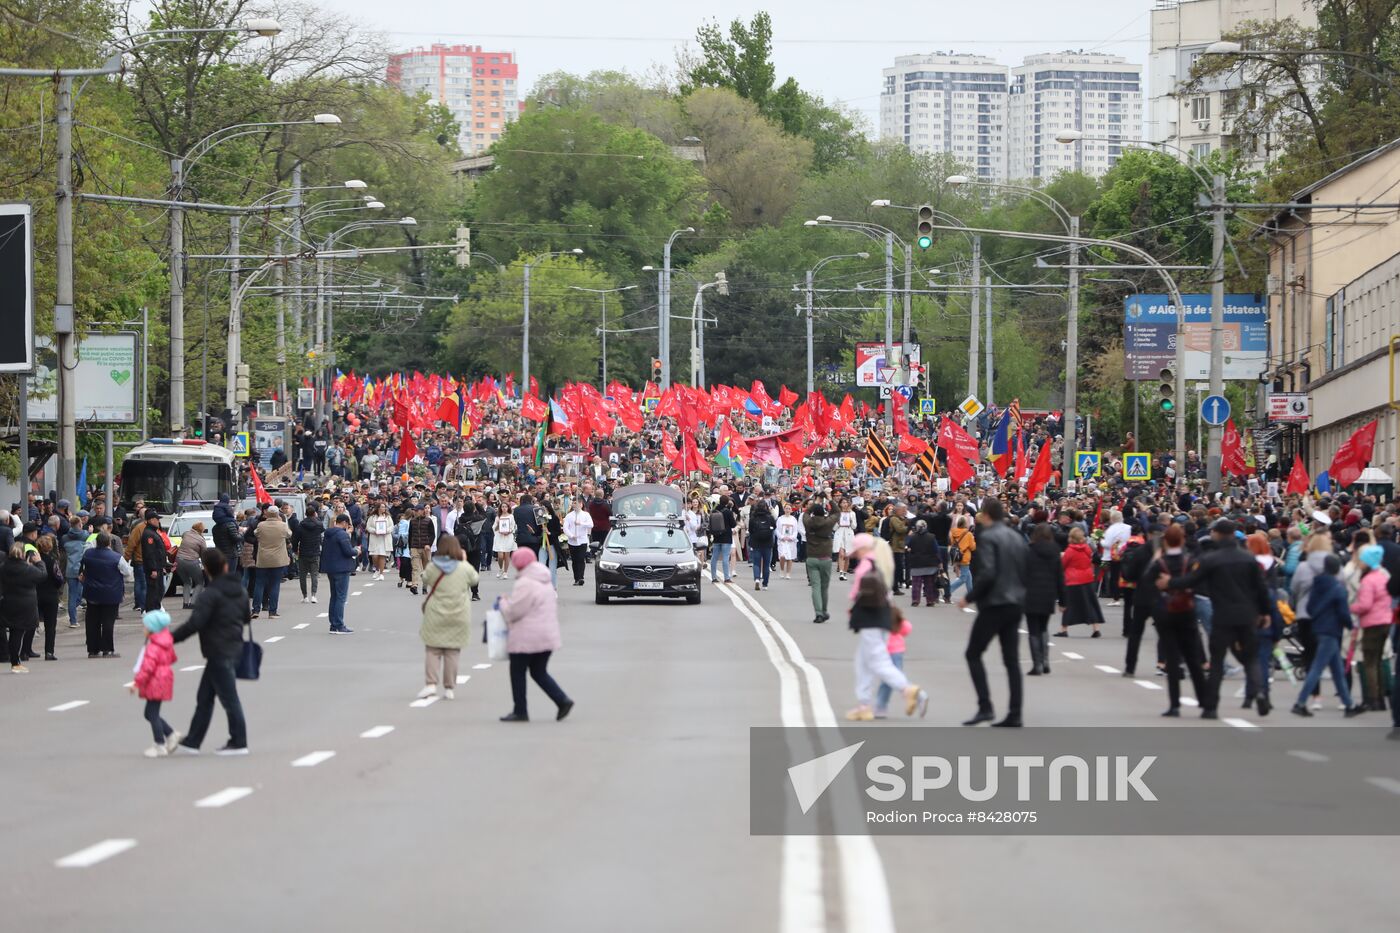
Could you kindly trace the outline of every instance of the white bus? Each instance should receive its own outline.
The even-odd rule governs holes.
[[[119,498],[124,508],[131,509],[136,498],[143,498],[147,506],[166,516],[193,509],[210,509],[225,492],[233,499],[237,499],[235,456],[229,449],[200,440],[155,438],[133,448],[126,456],[121,469]]]

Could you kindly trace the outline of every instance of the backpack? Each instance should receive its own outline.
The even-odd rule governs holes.
[[[728,529],[723,511],[715,510],[710,513],[708,520],[708,529],[713,534],[719,534],[723,533]]]
[[[1195,595],[1193,590],[1188,588],[1169,589],[1163,594],[1164,608],[1169,613],[1183,614],[1194,611],[1195,605]],[[1164,559],[1158,563],[1162,572],[1171,573]]]
[[[1146,547],[1143,541],[1131,537],[1120,552],[1120,585],[1135,587],[1141,582],[1140,578],[1150,562],[1151,549]]]

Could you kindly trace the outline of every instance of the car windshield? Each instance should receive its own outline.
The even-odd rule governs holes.
[[[615,496],[616,512],[621,515],[633,518],[662,518],[672,515],[679,515],[681,510],[681,501],[679,496],[669,496],[651,493]]]
[[[230,472],[227,467],[214,463],[127,459],[123,465],[121,491],[123,503],[128,506],[138,498],[143,498],[148,506],[164,514],[173,513],[183,503],[214,503],[230,483]]]
[[[615,530],[608,537],[606,544],[608,549],[643,550],[677,550],[689,547],[687,538],[682,530],[661,526],[632,526],[625,529]]]

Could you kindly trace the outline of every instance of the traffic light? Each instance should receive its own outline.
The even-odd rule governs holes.
[[[1159,406],[1161,411],[1168,414],[1174,413],[1178,402],[1176,395],[1176,374],[1173,366],[1166,366],[1159,371]]]
[[[458,227],[456,233],[456,249],[453,251],[457,267],[469,267],[471,257],[470,234],[470,227]]]
[[[205,434],[206,417],[201,415],[196,421],[193,427],[194,429],[193,433],[195,438],[203,438]]]
[[[250,372],[249,363],[237,363],[235,367],[236,380],[235,385],[235,400],[240,404],[247,404],[249,398]]]
[[[659,382],[662,374],[662,364],[661,359],[653,358],[651,362],[651,377],[653,382]]]
[[[934,244],[933,232],[934,208],[930,205],[925,204],[920,206],[917,211],[916,240],[918,247],[922,250],[927,250]]]

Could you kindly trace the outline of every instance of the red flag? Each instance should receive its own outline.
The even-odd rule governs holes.
[[[504,386],[504,392],[507,397],[513,397],[514,393],[514,374],[512,372],[507,374]]]
[[[1222,439],[1222,471],[1227,474],[1244,477],[1250,473],[1245,457],[1242,439],[1231,417],[1226,423]]]
[[[256,468],[250,469],[252,484],[254,489],[256,502],[260,506],[269,506],[273,504],[273,499],[267,492],[259,476]]]
[[[434,416],[435,420],[446,422],[455,426],[459,424],[460,410],[459,402],[455,396],[442,397]]]
[[[680,469],[679,453],[669,434],[663,431],[662,434],[662,451],[668,462]]]
[[[906,434],[899,439],[899,452],[905,454],[920,454],[928,447],[927,442],[923,439],[912,435]]]
[[[1331,482],[1341,490],[1355,483],[1372,458],[1378,422],[1374,420],[1357,431],[1337,450],[1328,469],[1328,474]]]
[[[692,434],[687,434],[684,439],[684,450],[682,458],[684,463],[683,471],[698,471],[708,475],[713,473],[712,469],[704,456],[699,450]]]
[[[644,427],[644,417],[640,409],[629,400],[617,405],[616,412],[618,419],[628,431],[636,433],[641,432]]]
[[[1036,462],[1028,481],[1026,491],[1028,497],[1033,498],[1039,494],[1049,482],[1052,472],[1052,443],[1047,439],[1041,446]]]
[[[780,388],[778,403],[782,408],[790,408],[794,402],[796,402],[799,396],[784,384]]]
[[[893,392],[890,399],[893,427],[897,436],[902,437],[909,434],[909,427],[907,413],[908,399],[898,392]]]
[[[761,380],[754,380],[749,396],[765,415],[775,417],[782,411],[781,407],[774,402],[768,394]]]
[[[977,442],[964,430],[945,415],[942,420],[936,444],[950,454],[955,454],[965,460],[974,461],[980,458],[980,452]]]
[[[522,416],[537,423],[544,421],[549,415],[549,408],[542,400],[533,394],[527,394],[522,401],[521,410]]]
[[[801,464],[807,453],[800,443],[792,442],[780,438],[776,441],[782,467],[788,469]]]
[[[411,433],[406,429],[403,432],[396,462],[396,466],[402,466],[408,463],[418,452]]]
[[[839,407],[831,409],[829,414],[830,425],[833,431],[856,433],[855,422],[856,415],[852,397],[848,393]]]
[[[950,491],[958,489],[975,476],[975,471],[971,464],[955,453],[949,452],[947,459],[947,469],[950,481]]]
[[[528,389],[529,394],[539,397],[539,386],[535,375],[529,376]]]
[[[1289,474],[1285,488],[1285,494],[1306,494],[1310,488],[1310,479],[1300,456],[1295,454],[1295,461]]]

